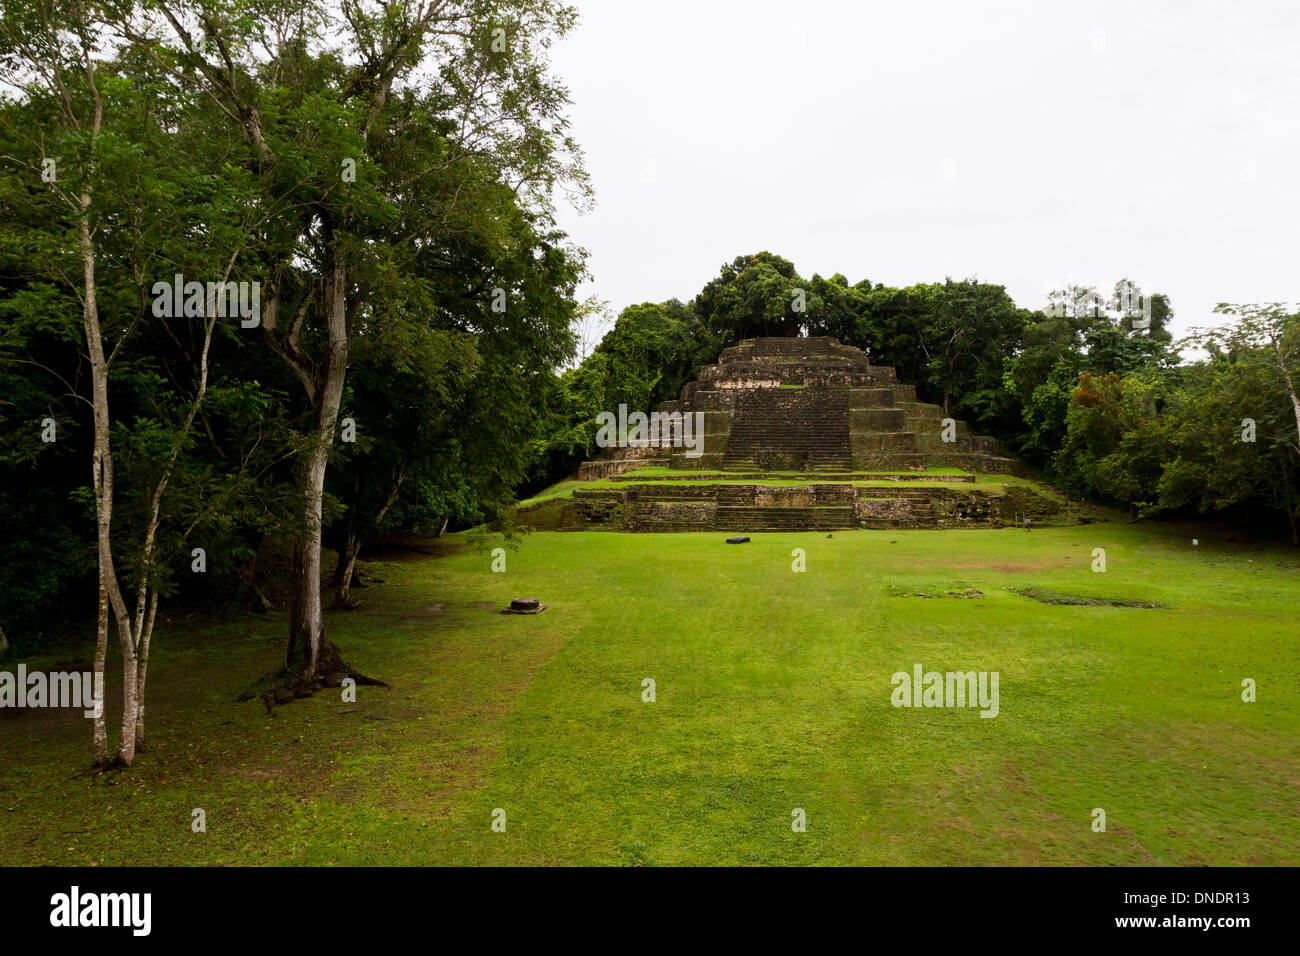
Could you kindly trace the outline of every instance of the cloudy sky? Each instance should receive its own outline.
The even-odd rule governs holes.
[[[692,297],[726,260],[765,248],[792,260],[802,275],[834,274],[896,285],[972,276],[1005,285],[1020,305],[1041,307],[1046,290],[1071,281],[1108,287],[1124,275],[1172,298],[1176,331],[1207,322],[1216,302],[1300,299],[1300,3],[1048,3],[711,0],[574,0],[583,16],[577,31],[554,49],[554,67],[572,89],[574,134],[585,150],[598,206],[585,216],[564,208],[560,222],[590,254],[593,282],[582,292],[608,300],[615,312],[630,303]]]

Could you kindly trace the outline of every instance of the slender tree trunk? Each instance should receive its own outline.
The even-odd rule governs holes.
[[[9,642],[4,632],[2,627],[0,627],[0,655],[4,654],[9,648]]]
[[[97,304],[96,258],[90,223],[91,194],[83,191],[76,199],[78,219],[78,249],[83,269],[82,286],[83,326],[90,368],[93,421],[92,483],[95,495],[99,600],[93,691],[97,697],[92,735],[92,762],[100,769],[108,764],[106,721],[102,696],[107,649],[108,612],[111,607],[124,648],[131,647],[130,618],[119,588],[113,561],[111,542],[111,526],[114,501],[114,477],[110,438],[110,420],[108,396],[108,359],[105,354]],[[93,60],[87,51],[84,60],[94,110],[89,131],[92,150],[102,127],[103,103],[98,91]],[[132,733],[125,734],[121,745],[133,757],[134,707],[130,712]],[[87,171],[92,179],[96,164],[92,158]],[[65,109],[71,117],[71,105],[65,101]],[[134,689],[134,675],[129,682]],[[70,125],[79,128],[75,120]]]
[[[157,606],[157,593],[150,594],[153,553],[161,500],[206,388],[207,356],[216,316],[209,318],[201,362],[200,382],[197,396],[153,494],[141,556],[142,571],[135,598],[135,619],[128,610],[114,566],[112,544],[112,523],[115,489],[110,434],[108,372],[117,348],[107,355],[97,308],[97,261],[91,222],[92,197],[87,189],[75,198],[65,197],[77,214],[79,256],[83,267],[82,290],[83,324],[92,391],[93,429],[92,479],[95,496],[96,538],[98,569],[98,606],[93,680],[94,706],[92,737],[92,761],[97,768],[109,765],[107,728],[103,695],[110,609],[116,624],[123,655],[123,710],[117,762],[130,767],[143,736],[144,718],[143,701],[149,642]],[[85,183],[93,182],[97,166],[96,145],[102,126],[104,104],[97,85],[91,22],[77,6],[77,22],[71,32],[80,39],[80,60],[85,70],[93,115],[87,127],[77,119],[77,108],[58,75],[61,69],[56,64],[50,72],[61,103],[64,131],[89,134],[89,161],[83,169]],[[62,39],[57,39],[53,48],[61,48]]]
[[[102,566],[99,575],[99,594],[96,648],[93,669],[93,684],[96,697],[94,709],[92,736],[92,766],[97,769],[105,767],[109,763],[104,695],[104,683],[107,648],[109,608],[107,583]]]
[[[334,607],[345,610],[353,606],[350,595],[350,590],[355,573],[355,566],[361,543],[353,523],[349,523],[343,543],[339,551],[335,575],[335,588]]]
[[[286,668],[307,682],[342,667],[341,655],[325,635],[321,594],[321,532],[323,492],[329,452],[332,445],[345,379],[348,346],[346,319],[346,261],[342,245],[336,242],[328,273],[324,300],[328,329],[327,354],[317,409],[317,432],[300,470],[298,491],[302,497],[302,517],[304,526],[295,545],[292,616],[286,658]]]
[[[162,499],[177,459],[206,390],[207,356],[216,316],[209,316],[200,364],[199,387],[180,436],[176,439],[151,499],[147,528],[141,550],[142,574],[137,590],[134,622],[121,593],[112,557],[111,524],[114,499],[114,481],[109,427],[108,368],[97,310],[96,260],[86,213],[90,196],[83,196],[80,235],[84,293],[83,320],[91,368],[95,442],[93,477],[96,496],[97,544],[99,567],[99,606],[94,678],[97,693],[102,688],[107,648],[108,614],[110,603],[116,621],[123,660],[123,710],[117,763],[130,767],[138,749],[137,729],[143,729],[143,693],[146,680],[140,668],[141,651],[147,668],[148,645],[156,612],[157,593],[149,590],[150,573]],[[108,764],[106,723],[102,698],[97,702],[92,735],[92,762],[98,768]]]
[[[323,489],[327,463],[328,445],[319,430],[314,443],[302,465],[297,489],[301,497],[303,529],[299,540],[295,542],[293,569],[294,573],[291,629],[286,665],[308,679],[315,677],[325,639],[321,595],[321,530]],[[320,418],[326,418],[323,407]]]
[[[358,550],[357,533],[361,496],[361,482],[359,474],[354,480],[353,489],[353,504],[349,509],[345,520],[343,539],[337,551],[334,575],[329,582],[334,589],[334,607],[338,609],[352,609],[357,606],[351,602],[350,591],[355,571],[355,557]]]
[[[137,753],[146,750],[145,735],[145,711],[146,689],[150,644],[158,602],[158,595],[156,591],[151,594],[147,617],[141,638],[137,672],[135,743]]]
[[[136,750],[135,734],[138,710],[137,663],[137,651],[129,623],[125,628],[119,623],[119,636],[122,653],[123,687],[123,708],[121,728],[121,737],[117,762],[123,766],[130,767],[134,762]]]
[[[134,757],[134,653],[130,618],[118,587],[111,549],[111,525],[114,497],[113,469],[109,431],[108,374],[97,310],[95,269],[96,262],[88,220],[89,195],[80,197],[82,212],[79,228],[80,251],[83,265],[83,322],[91,368],[92,400],[94,427],[93,483],[95,490],[100,599],[94,679],[97,688],[102,687],[107,648],[108,608],[111,604],[124,654],[124,674],[128,658],[132,668],[127,679],[130,710],[124,712],[123,724],[124,732],[118,757],[129,766]],[[92,733],[92,760],[98,768],[108,764],[106,727],[101,703]]]

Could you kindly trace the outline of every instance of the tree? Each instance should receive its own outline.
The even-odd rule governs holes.
[[[1163,462],[1169,457],[1165,431],[1160,416],[1161,405],[1168,399],[1164,383],[1152,373],[1122,377],[1113,373],[1098,377],[1086,372],[1080,376],[1067,417],[1067,434],[1053,464],[1070,490],[1125,503],[1134,518],[1156,507]]]
[[[551,373],[570,356],[574,338],[571,328],[582,307],[574,294],[584,270],[581,257],[552,226],[517,207],[513,192],[499,189],[493,222],[512,227],[486,236],[462,236],[438,257],[407,264],[404,274],[428,279],[418,287],[430,296],[426,303],[407,300],[407,308],[368,324],[356,341],[345,408],[357,408],[360,437],[336,466],[336,493],[348,508],[337,532],[340,562],[335,574],[336,605],[348,606],[356,556],[366,536],[381,528],[386,519],[440,523],[498,518],[513,501],[513,490],[535,463],[541,426],[535,409],[543,402]],[[463,276],[475,276],[485,289],[511,290],[501,312],[476,288],[464,289]]]
[[[873,363],[894,366],[900,381],[916,384],[920,395],[943,406],[946,413],[968,419],[981,431],[1004,438],[1015,430],[1019,410],[1004,384],[1004,368],[1020,346],[1021,336],[1033,314],[1017,308],[1003,287],[973,280],[948,280],[941,284],[919,284],[901,290],[880,285],[859,290],[853,301],[860,313],[853,334],[843,340],[864,349]]]
[[[1131,280],[1120,279],[1109,296],[1102,296],[1095,287],[1071,285],[1050,293],[1045,311],[1050,318],[1066,320],[1080,334],[1080,347],[1087,357],[1087,368],[1095,374],[1119,373],[1124,374],[1145,368],[1165,368],[1177,363],[1178,355],[1172,349],[1172,334],[1167,330],[1174,313],[1167,296],[1159,293],[1145,294]]]
[[[781,257],[765,251],[740,257],[722,267],[720,275],[705,285],[692,304],[694,313],[709,332],[726,346],[754,336],[797,336],[806,329],[808,284],[798,276],[792,263]]]
[[[545,53],[552,39],[570,30],[575,14],[551,0],[368,3],[345,0],[338,5],[344,22],[332,47],[317,38],[331,11],[317,0],[300,0],[254,15],[237,6],[158,2],[159,20],[128,31],[135,43],[222,108],[245,142],[245,167],[257,173],[264,222],[259,252],[268,290],[261,320],[266,342],[296,376],[311,412],[299,459],[300,532],[295,543],[286,669],[301,687],[347,667],[325,633],[320,595],[321,549],[326,474],[345,388],[349,349],[360,329],[380,312],[396,310],[381,296],[408,283],[399,266],[445,246],[447,235],[492,231],[491,203],[480,203],[488,183],[508,186],[526,207],[545,210],[553,188],[587,189],[578,151],[567,134],[567,93],[550,75]],[[383,225],[405,217],[414,225],[393,247],[370,241]],[[510,289],[486,289],[491,298],[508,297]]]
[[[123,714],[117,756],[110,761],[103,707],[98,707],[91,737],[94,765],[131,764],[144,741],[146,685],[151,638],[160,594],[159,536],[166,492],[179,464],[207,388],[209,351],[219,315],[211,295],[190,316],[202,319],[201,342],[184,386],[161,419],[127,421],[111,412],[110,375],[127,360],[129,343],[149,311],[152,272],[160,265],[191,266],[225,280],[246,243],[249,224],[226,181],[199,167],[184,140],[189,101],[146,72],[138,73],[128,54],[106,58],[99,49],[111,15],[132,16],[129,3],[118,9],[7,1],[0,41],[0,78],[18,93],[4,104],[7,160],[49,186],[51,220],[26,236],[36,280],[54,277],[80,300],[81,342],[86,349],[93,429],[91,502],[95,513],[99,595],[95,669],[97,694],[102,687],[110,610],[118,632],[123,668]],[[114,512],[118,492],[114,442],[142,441],[142,432],[152,432],[150,442],[158,466],[132,491],[144,499],[124,562],[115,557]],[[200,240],[185,234],[189,219],[160,211],[155,198],[171,193],[206,205],[215,223]],[[23,310],[40,299],[41,286],[29,285],[32,296],[17,303],[19,318],[31,324],[32,316]],[[48,129],[56,136],[47,142],[39,131]]]
[[[1208,350],[1211,358],[1198,375],[1185,406],[1179,410],[1173,429],[1175,453],[1161,480],[1161,501],[1167,508],[1194,506],[1204,511],[1247,506],[1260,500],[1287,517],[1292,545],[1300,545],[1300,407],[1295,389],[1297,357],[1300,353],[1300,315],[1281,302],[1262,305],[1219,305],[1215,313],[1231,317],[1230,323],[1217,328],[1194,330],[1188,341]]]
[[[917,337],[926,359],[927,374],[925,380],[931,390],[939,393],[945,413],[956,412],[974,422],[982,431],[1005,432],[1005,427],[989,427],[1008,419],[1009,403],[1003,385],[1004,361],[1016,352],[1029,314],[1017,308],[1004,288],[972,280],[956,281],[947,278],[942,286],[934,285],[927,289]]]
[[[625,308],[597,347],[577,368],[569,369],[550,383],[541,402],[543,426],[538,448],[543,470],[528,487],[540,488],[573,471],[577,463],[594,453],[599,414],[626,404],[630,410],[648,412],[678,398],[684,385],[695,378],[703,366],[714,359],[721,349],[721,339],[696,319],[691,307],[675,299],[660,303],[643,303]]]
[[[720,348],[718,340],[697,322],[689,307],[675,299],[661,304],[647,303],[627,307],[620,314],[615,324],[598,345],[596,352],[606,357],[604,409],[615,409],[619,403],[626,403],[632,409],[651,411],[663,402],[677,399],[683,386],[694,377],[705,363],[715,357]]]
[[[1296,452],[1300,455],[1300,396],[1297,392],[1296,382],[1300,379],[1300,370],[1296,367],[1300,362],[1300,312],[1285,303],[1272,303],[1261,305],[1235,305],[1221,302],[1214,311],[1218,314],[1233,317],[1233,322],[1225,328],[1201,331],[1193,335],[1195,341],[1236,352],[1263,347],[1269,350],[1285,387],[1285,396],[1289,400],[1296,424]]]
[[[471,336],[422,327],[396,326],[360,339],[351,356],[351,373],[345,407],[360,409],[356,441],[342,446],[332,473],[337,495],[346,507],[336,532],[337,563],[332,580],[335,589],[334,604],[341,609],[357,606],[351,596],[357,557],[367,537],[382,528],[408,479],[434,470],[447,453],[443,442],[459,397],[469,387],[479,364]],[[400,335],[409,336],[404,341],[393,341]]]
[[[857,344],[858,322],[865,306],[865,298],[872,288],[871,282],[865,279],[851,286],[843,275],[836,273],[827,280],[816,274],[809,280],[805,326],[808,335],[821,336],[830,336],[845,344]]]
[[[1067,316],[1035,313],[1021,333],[1021,348],[1004,362],[1004,388],[1020,405],[1024,429],[1016,432],[1013,443],[1023,457],[1040,467],[1045,467],[1059,447],[1066,432],[1066,420],[1072,397],[1085,363],[1082,348],[1082,330],[1079,323]]]

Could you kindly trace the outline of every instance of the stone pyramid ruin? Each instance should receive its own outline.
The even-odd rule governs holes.
[[[660,412],[704,415],[704,454],[693,458],[670,441],[610,450],[601,459],[583,465],[582,478],[609,477],[640,465],[655,464],[684,469],[739,471],[883,472],[954,468],[989,474],[1017,474],[1019,463],[1001,455],[996,440],[973,434],[964,422],[955,420],[948,430],[954,440],[944,441],[944,412],[939,406],[917,401],[915,387],[898,383],[893,367],[871,365],[863,352],[829,337],[749,339],[723,351],[715,364],[704,367],[696,380],[684,386],[679,400],[661,405]]]
[[[1057,517],[1063,503],[1026,482],[1011,478],[991,483],[986,476],[1021,476],[1020,463],[1002,455],[995,439],[973,434],[964,422],[947,419],[939,406],[918,401],[914,386],[898,383],[894,368],[871,365],[863,352],[829,337],[749,339],[725,350],[655,416],[657,426],[581,465],[577,478],[591,485],[521,511],[522,520],[538,528],[643,531],[787,531],[1025,525]],[[702,422],[702,442],[683,442],[683,422]]]

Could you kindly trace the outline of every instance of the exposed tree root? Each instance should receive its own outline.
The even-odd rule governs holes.
[[[325,689],[342,687],[345,680],[350,679],[357,685],[388,687],[386,682],[361,673],[342,661],[335,648],[335,654],[321,664],[315,674],[309,675],[285,669],[278,674],[274,684],[260,696],[269,713],[274,713],[274,708],[288,703],[296,699],[310,697]]]

